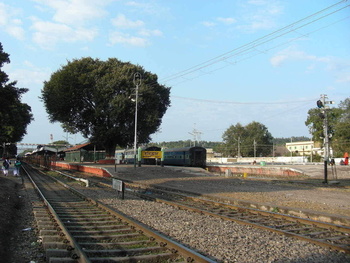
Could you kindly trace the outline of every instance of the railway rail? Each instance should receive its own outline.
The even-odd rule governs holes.
[[[146,199],[164,203],[184,209],[196,212],[247,225],[275,232],[281,234],[294,237],[320,246],[344,252],[350,255],[350,227],[346,226],[327,223],[283,214],[277,212],[271,212],[224,203],[199,197],[188,193],[180,193],[180,190],[172,191],[153,188],[148,185],[144,185],[127,182],[126,187],[129,192]],[[90,178],[88,179],[105,187],[112,187],[111,180],[101,179],[99,180]]]
[[[46,253],[47,261],[52,263],[65,262],[186,262],[216,262],[200,254],[150,229],[142,223],[137,222],[131,218],[81,194],[67,185],[49,176],[45,176],[39,171],[25,164],[24,170],[41,197],[44,205],[37,204],[33,207],[39,231]]]

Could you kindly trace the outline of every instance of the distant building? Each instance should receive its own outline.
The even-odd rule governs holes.
[[[207,159],[218,158],[222,157],[222,153],[213,152],[215,151],[211,148],[207,148],[206,151],[206,157]]]
[[[286,143],[286,147],[289,152],[295,155],[306,156],[313,154],[320,154],[324,151],[321,151],[321,144],[317,142],[311,141],[301,141],[297,142],[294,142]]]

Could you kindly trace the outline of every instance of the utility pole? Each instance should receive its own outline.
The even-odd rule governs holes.
[[[334,104],[334,101],[326,101],[328,95],[322,94],[320,100],[318,100],[316,104],[321,110],[320,116],[323,118],[323,126],[324,142],[323,147],[324,145],[324,179],[323,183],[328,185],[328,172],[327,168],[330,156],[329,145],[329,137],[328,128],[327,109],[329,109],[329,107],[325,105],[328,104]]]
[[[139,85],[141,85],[141,81],[142,77],[140,73],[136,72],[134,75],[133,82],[136,87],[135,102],[135,123],[134,140],[134,168],[136,168],[136,164],[137,148],[137,131],[138,109],[138,93]]]
[[[200,139],[200,135],[203,133],[199,131],[195,128],[196,124],[194,122],[194,128],[191,134],[191,132],[188,133],[193,136],[194,142],[194,146],[196,146],[196,140],[198,143]]]
[[[241,157],[240,150],[240,136],[239,136],[237,141],[238,143],[238,158]]]
[[[254,158],[256,158],[256,142],[255,138],[253,143],[254,149]]]

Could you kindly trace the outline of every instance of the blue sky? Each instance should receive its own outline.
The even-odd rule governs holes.
[[[54,141],[67,138],[59,123],[49,124],[45,108],[39,98],[44,81],[49,80],[51,74],[70,60],[83,57],[91,57],[105,60],[111,57],[141,65],[147,70],[158,75],[160,83],[171,87],[171,105],[164,117],[159,131],[151,137],[155,142],[193,139],[193,129],[201,133],[197,139],[212,141],[221,141],[223,132],[232,125],[239,123],[245,125],[253,121],[258,121],[265,125],[274,137],[309,136],[305,122],[308,110],[314,107],[321,94],[325,94],[337,104],[350,96],[350,10],[348,1],[314,0],[305,1],[301,0],[286,1],[278,0],[170,0],[136,1],[102,0],[0,0],[0,41],[3,45],[4,51],[10,54],[11,63],[3,68],[12,80],[18,80],[17,86],[29,88],[29,92],[23,96],[23,101],[31,106],[35,120],[28,127],[23,143],[49,143],[51,133]],[[70,143],[78,143],[84,140],[80,135],[67,135]]]

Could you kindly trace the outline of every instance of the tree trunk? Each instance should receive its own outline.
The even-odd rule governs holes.
[[[116,145],[115,143],[108,142],[110,143],[107,143],[104,145],[106,154],[106,159],[110,159],[114,158],[115,155]]]

